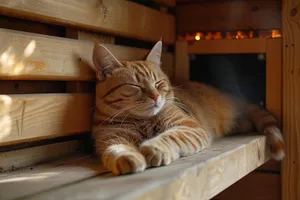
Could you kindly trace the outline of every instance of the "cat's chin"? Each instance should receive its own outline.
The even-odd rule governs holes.
[[[157,115],[162,109],[162,107],[153,107],[153,108],[143,111],[138,112],[134,112],[131,114],[138,118],[142,118],[145,119],[153,117]]]

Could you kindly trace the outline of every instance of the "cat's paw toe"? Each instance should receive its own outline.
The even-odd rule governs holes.
[[[142,154],[136,153],[131,153],[133,154],[122,155],[117,158],[116,159],[113,167],[112,168],[112,172],[117,175],[124,174],[135,173],[144,171],[146,167],[146,163],[145,159]]]
[[[105,167],[110,170],[113,174],[118,175],[141,172],[145,170],[147,165],[144,156],[135,148],[131,146],[119,144],[120,145],[113,145],[106,149],[102,155],[102,160]]]
[[[173,153],[166,149],[167,150],[164,150],[161,148],[151,145],[142,145],[140,148],[140,152],[143,154],[146,160],[148,166],[157,167],[157,166],[168,165],[174,160],[178,158],[180,156],[172,155],[175,153]]]

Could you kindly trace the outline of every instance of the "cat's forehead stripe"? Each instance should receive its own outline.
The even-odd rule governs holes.
[[[146,77],[150,75],[149,69],[144,65],[141,63],[135,63],[137,64],[133,65],[134,66],[136,71]]]

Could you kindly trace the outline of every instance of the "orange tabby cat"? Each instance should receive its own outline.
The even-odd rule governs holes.
[[[144,171],[147,166],[156,166],[167,165],[178,158],[196,153],[208,147],[214,139],[235,132],[248,131],[254,123],[257,130],[266,135],[274,159],[281,160],[284,156],[284,147],[283,138],[276,119],[267,111],[259,107],[223,94],[215,88],[202,84],[190,82],[186,83],[180,90],[175,90],[171,87],[169,79],[160,68],[160,63],[162,48],[162,42],[158,41],[144,61],[130,61],[121,62],[104,46],[95,43],[93,55],[94,68],[98,81],[96,88],[96,108],[94,114],[93,133],[96,143],[96,151],[100,155],[105,166],[115,174],[124,174]]]

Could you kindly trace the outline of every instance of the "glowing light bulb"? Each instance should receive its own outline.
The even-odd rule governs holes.
[[[195,40],[200,40],[202,38],[198,35],[196,35],[195,38]]]

